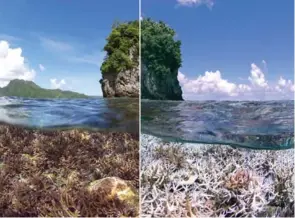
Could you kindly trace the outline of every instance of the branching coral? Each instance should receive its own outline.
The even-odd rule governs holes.
[[[159,139],[148,135],[141,135],[141,197],[142,215],[146,217],[256,217],[293,217],[294,213],[294,198],[293,194],[294,184],[294,155],[293,150],[269,151],[263,151],[243,149],[220,145],[186,144],[170,143],[166,143]]]
[[[28,129],[2,124],[0,128],[0,216],[70,216],[81,216],[86,217],[101,216],[138,216],[138,203],[133,201],[138,199],[139,173],[138,135],[126,133],[91,132],[81,130],[45,131]],[[87,188],[93,182],[107,177],[119,178],[129,184],[123,191],[132,187],[132,192],[124,193],[115,194],[110,198],[105,198],[105,190],[101,189],[96,191],[89,192]]]

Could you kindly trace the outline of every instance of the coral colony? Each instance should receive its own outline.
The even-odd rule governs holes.
[[[188,144],[166,143],[157,138],[146,135],[141,135],[141,142],[142,161],[141,170],[141,208],[143,216],[180,217],[214,217],[218,216],[225,217],[274,217],[293,217],[294,213],[294,197],[293,193],[294,187],[294,153],[293,149],[272,151],[262,151],[242,149],[235,149],[228,146],[217,145],[205,145],[191,146]]]
[[[139,173],[138,134],[97,132],[90,132],[82,130],[48,131],[26,129],[19,127],[0,123],[0,216],[81,216],[85,217],[98,216],[138,216],[138,190],[139,184],[138,177]]]

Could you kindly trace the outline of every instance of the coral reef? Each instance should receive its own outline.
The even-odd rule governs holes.
[[[141,134],[141,211],[143,217],[294,217],[294,150],[250,150],[221,145],[188,144],[172,143],[165,142],[158,138],[152,136]]]
[[[0,216],[53,216],[90,217],[97,216],[101,217],[110,216],[115,217],[124,216],[138,217],[139,209],[138,193],[139,183],[139,172],[138,135],[126,133],[96,132],[81,130],[55,130],[49,131],[23,128],[4,124],[0,124]]]

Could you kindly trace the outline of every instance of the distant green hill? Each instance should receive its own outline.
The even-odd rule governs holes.
[[[35,82],[16,79],[11,81],[10,82],[6,87],[0,88],[0,96],[13,96],[18,97],[39,98],[86,98],[89,96],[82,94],[78,93],[69,91],[63,91],[59,89],[44,89],[34,83]]]

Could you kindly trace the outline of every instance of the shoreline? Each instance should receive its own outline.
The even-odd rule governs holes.
[[[138,205],[139,173],[139,147],[138,134],[115,132],[94,132],[80,129],[66,130],[43,130],[26,128],[0,123],[0,215],[5,216],[81,216],[85,217],[96,216],[137,216],[139,211]]]
[[[165,142],[159,138],[149,135],[141,134],[141,209],[143,216],[174,217],[209,217],[230,216],[235,217],[240,216],[273,217],[293,217],[294,213],[294,197],[293,193],[294,185],[294,149],[282,150],[252,150],[244,148],[234,148],[224,145],[213,145]]]

